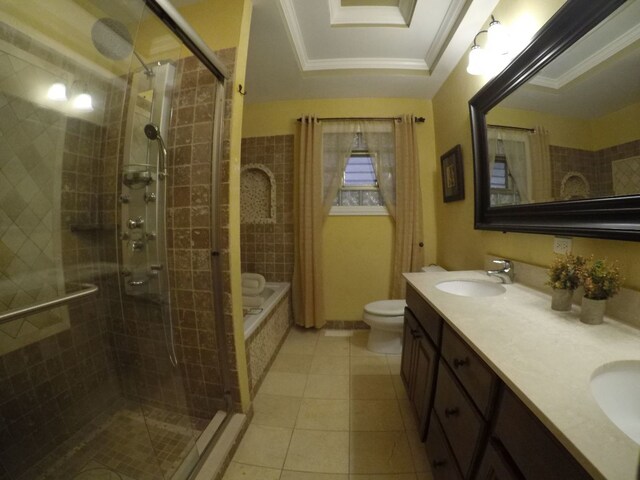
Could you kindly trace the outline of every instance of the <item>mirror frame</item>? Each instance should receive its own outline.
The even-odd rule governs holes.
[[[627,1],[625,0],[594,1],[590,0],[568,0],[548,22],[542,27],[528,46],[498,75],[486,84],[469,102],[474,158],[475,214],[474,229],[557,235],[578,236],[640,241],[640,195],[634,195],[510,206],[490,207],[490,184],[486,116],[489,111],[577,41]]]

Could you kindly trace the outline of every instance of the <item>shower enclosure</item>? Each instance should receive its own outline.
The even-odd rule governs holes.
[[[224,161],[221,145],[228,134],[224,129],[225,78],[229,69],[199,40],[167,0],[109,2],[102,0],[55,0],[46,2],[4,2],[0,7],[0,479],[185,479],[191,476],[233,409],[228,333],[224,329],[223,302],[230,289],[220,268],[225,252],[218,247],[225,225],[220,223],[220,161]]]

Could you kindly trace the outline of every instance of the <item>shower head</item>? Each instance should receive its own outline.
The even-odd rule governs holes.
[[[106,17],[97,20],[93,25],[91,31],[91,35],[93,44],[100,54],[108,58],[114,60],[123,60],[133,53],[141,64],[145,71],[146,75],[150,76],[154,74],[133,48],[133,43],[132,38],[126,26],[121,22],[115,19]]]
[[[149,123],[144,126],[144,133],[148,139],[154,141],[158,141],[160,147],[159,152],[159,157],[160,163],[159,168],[160,174],[160,178],[166,178],[166,160],[167,152],[166,148],[165,143],[161,134],[158,126],[152,123]]]
[[[162,139],[158,126],[152,123],[151,123],[144,125],[144,132],[145,134],[149,140],[155,140]]]

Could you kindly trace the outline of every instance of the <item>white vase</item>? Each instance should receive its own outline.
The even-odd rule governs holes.
[[[570,311],[571,309],[574,290],[566,289],[556,289],[554,288],[552,292],[552,297],[551,306],[552,310],[561,311]]]
[[[583,296],[580,317],[581,322],[588,324],[594,325],[602,323],[606,307],[606,299],[598,300],[590,299]]]

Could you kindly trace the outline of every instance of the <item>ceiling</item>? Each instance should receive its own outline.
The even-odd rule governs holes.
[[[626,3],[604,21],[543,69],[523,87],[519,89],[502,102],[501,106],[526,110],[538,111],[585,119],[593,119],[619,110],[629,105],[640,102],[640,19],[640,0],[634,0]]]
[[[432,98],[469,48],[476,33],[482,29],[499,0],[254,0],[248,55],[246,86],[248,103],[297,99],[324,98],[384,97]]]

